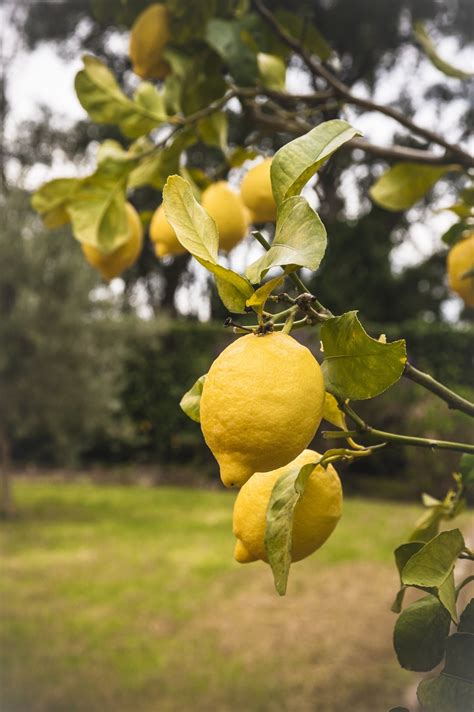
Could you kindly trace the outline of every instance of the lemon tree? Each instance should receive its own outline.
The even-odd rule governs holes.
[[[444,660],[443,672],[419,684],[419,702],[427,712],[474,709],[474,680],[466,659],[472,658],[473,602],[460,612],[459,593],[472,582],[472,576],[455,581],[459,560],[474,560],[474,555],[456,527],[441,531],[441,524],[452,521],[465,505],[465,491],[474,484],[474,444],[384,431],[362,419],[356,402],[374,398],[393,387],[403,377],[427,389],[445,405],[474,417],[474,404],[418,369],[408,359],[410,345],[367,332],[350,303],[344,314],[336,314],[304,285],[301,269],[317,272],[331,238],[308,196],[308,188],[337,156],[357,148],[390,163],[368,192],[372,201],[388,211],[401,212],[427,199],[439,181],[452,181],[457,201],[447,208],[458,220],[441,238],[448,245],[447,266],[450,287],[470,307],[474,306],[474,190],[469,180],[474,160],[464,149],[396,109],[357,94],[337,75],[337,57],[323,36],[293,12],[262,2],[189,3],[172,0],[138,9],[130,30],[129,59],[137,81],[133,94],[123,89],[107,65],[88,55],[74,82],[78,99],[93,122],[115,126],[123,140],[104,141],[98,148],[96,166],[88,176],[56,179],[43,185],[33,196],[33,205],[50,229],[68,223],[87,260],[108,280],[131,267],[142,246],[142,227],[131,201],[140,189],[156,191],[156,204],[148,231],[157,259],[169,260],[186,252],[207,271],[228,314],[225,324],[237,336],[181,400],[181,407],[201,427],[204,438],[216,458],[224,485],[240,488],[234,507],[235,559],[243,563],[261,560],[270,566],[278,594],[286,593],[291,564],[312,554],[328,540],[342,513],[342,490],[336,464],[367,457],[383,457],[383,448],[404,446],[455,451],[462,457],[444,501],[424,494],[425,512],[408,539],[394,552],[401,585],[392,606],[397,618],[393,643],[400,665],[414,671],[428,671]],[[394,120],[427,147],[379,146],[364,139],[357,125],[347,122],[344,106],[380,113]],[[237,126],[249,121],[280,133],[280,148],[273,154],[240,141]],[[286,83],[286,71],[293,56],[297,56],[323,90],[304,96],[293,95]],[[470,74],[440,58],[426,29],[417,24],[413,35],[437,70],[463,82]],[[260,244],[260,255],[235,271],[226,255],[244,240]],[[307,448],[323,421],[332,427],[321,434],[332,446],[320,454]],[[425,593],[418,602],[404,607],[404,594],[410,586]],[[213,170],[206,172],[195,155],[213,156]],[[321,365],[308,347],[320,344],[324,356]],[[295,338],[300,329],[306,329],[305,346]],[[321,120],[330,109],[333,119]]]

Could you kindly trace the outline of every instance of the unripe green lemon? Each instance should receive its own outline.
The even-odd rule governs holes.
[[[272,190],[270,174],[272,159],[268,158],[263,161],[249,170],[242,180],[240,191],[242,200],[253,216],[253,222],[257,223],[266,222],[275,222],[276,218],[277,209]]]
[[[221,478],[225,486],[242,486],[254,472],[266,472],[290,463],[311,441],[322,419],[325,391],[321,368],[311,352],[286,333],[274,332],[261,337],[250,334],[239,338],[224,350],[213,363],[205,380],[200,405],[201,426],[205,440],[219,463]]]
[[[248,223],[247,215],[241,200],[239,196],[226,181],[219,181],[212,184],[203,192],[201,202],[202,206],[214,220],[216,224],[219,236],[219,248],[227,252],[229,251],[245,237],[247,231]]]
[[[138,214],[133,206],[127,202],[125,206],[126,210],[129,233],[127,241],[111,253],[104,254],[92,245],[82,244],[82,249],[86,259],[93,267],[99,271],[104,280],[109,281],[118,276],[136,262],[141,251],[143,242],[143,228]]]
[[[149,231],[150,238],[154,244],[156,254],[159,258],[169,255],[182,254],[186,251],[179,241],[173,228],[167,220],[162,204],[155,211],[151,219]]]
[[[318,465],[310,475],[303,493],[295,506],[293,522],[291,558],[293,562],[305,558],[321,547],[336,527],[342,512],[342,487],[336,471],[330,463],[326,469]],[[273,488],[279,478],[295,467],[301,467],[313,461],[317,461],[321,456],[312,450],[305,450],[297,458],[287,465],[271,472],[255,473],[239,492],[234,506],[233,521],[233,532],[237,539],[234,554],[235,559],[242,564],[257,560],[269,561],[265,546],[266,513]]]
[[[447,264],[449,283],[452,290],[459,294],[467,306],[474,308],[474,276],[467,277],[463,277],[464,274],[474,269],[474,233],[470,233],[467,237],[456,243],[448,253]]]
[[[170,73],[170,66],[163,57],[163,52],[170,38],[169,19],[167,7],[160,3],[154,3],[146,8],[136,19],[131,29],[129,48],[129,54],[134,72],[143,79],[163,79]]]

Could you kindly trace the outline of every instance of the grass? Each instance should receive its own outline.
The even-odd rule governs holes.
[[[26,481],[15,487],[20,517],[2,525],[1,628],[2,712],[137,712],[238,711],[316,710],[323,712],[386,710],[402,702],[403,691],[412,677],[398,668],[390,645],[394,618],[387,608],[397,585],[391,554],[418,514],[418,507],[352,499],[346,502],[343,520],[329,541],[319,553],[292,568],[288,595],[283,600],[274,593],[270,571],[263,563],[241,567],[232,560],[231,512],[234,494],[170,488],[151,489]]]

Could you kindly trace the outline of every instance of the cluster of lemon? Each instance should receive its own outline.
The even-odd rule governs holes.
[[[276,205],[273,198],[270,176],[271,159],[267,158],[247,172],[241,184],[240,195],[224,180],[212,184],[203,191],[201,202],[203,207],[216,223],[219,236],[219,248],[225,252],[229,252],[246,236],[249,224],[276,221]],[[150,237],[153,243],[158,257],[180,254],[186,251],[179,241],[174,230],[167,220],[161,204],[153,215],[150,226]]]
[[[274,332],[260,337],[251,334],[238,339],[223,351],[213,363],[205,379],[200,406],[201,426],[205,440],[219,463],[221,478],[226,486],[241,487],[235,503],[233,529],[237,542],[234,554],[236,560],[242,563],[258,560],[268,561],[265,545],[266,514],[273,487],[278,479],[293,469],[320,460],[320,455],[306,448],[313,438],[322,419],[325,397],[325,388],[320,366],[309,350],[288,334]],[[297,561],[311,554],[323,544],[333,531],[341,515],[342,505],[342,491],[340,481],[334,467],[316,465],[295,508],[292,535],[292,560]]]
[[[471,231],[463,236],[463,238],[452,247],[448,254],[447,264],[449,284],[452,290],[456,292],[463,300],[467,306],[474,308],[474,232]]]

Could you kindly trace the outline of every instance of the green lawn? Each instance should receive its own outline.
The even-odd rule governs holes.
[[[336,532],[319,553],[292,568],[287,598],[279,598],[273,589],[270,571],[263,563],[241,566],[232,560],[231,510],[235,494],[170,488],[155,489],[23,482],[15,486],[20,517],[2,525],[1,628],[2,712],[177,712],[217,710],[351,712],[384,711],[399,704],[411,676],[398,669],[390,644],[394,617],[388,610],[396,585],[391,552],[417,516],[417,507],[352,499],[346,502],[344,516]]]

